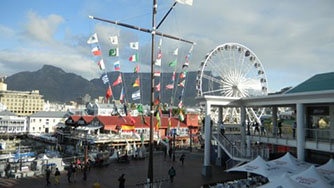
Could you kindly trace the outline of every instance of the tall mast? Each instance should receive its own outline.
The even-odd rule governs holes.
[[[150,141],[149,148],[149,160],[148,173],[148,177],[149,181],[153,188],[153,147],[154,143],[153,136],[154,132],[153,131],[153,121],[154,111],[153,107],[154,101],[154,78],[153,74],[154,64],[154,48],[155,30],[156,30],[155,25],[155,16],[157,12],[157,0],[153,0],[153,4],[152,21],[152,30],[151,34],[152,38],[151,55],[151,90],[150,103],[151,101],[150,108],[150,113],[151,111],[150,118],[150,138],[149,143]]]

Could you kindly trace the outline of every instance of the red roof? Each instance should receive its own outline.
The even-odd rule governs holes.
[[[90,123],[95,117],[96,116],[82,116],[82,118],[86,123]]]
[[[82,117],[79,115],[73,115],[69,117],[75,122],[76,122]]]
[[[116,126],[120,126],[125,124],[129,124],[131,125],[133,124],[130,117],[110,116],[83,116],[74,115],[69,117],[74,121],[77,122],[80,118],[84,119],[86,123],[90,123],[92,120],[96,118],[103,125],[105,130],[115,130]],[[142,117],[138,116],[136,117],[132,117],[132,118],[135,122],[134,124],[136,128],[149,128],[150,121],[150,117],[148,116],[144,117],[146,124],[143,123],[141,118]],[[161,124],[160,128],[168,128],[168,117],[161,117]],[[177,127],[179,122],[179,118],[171,118],[171,128]],[[154,117],[153,122],[153,126],[155,127],[156,125],[158,120]],[[183,128],[187,127],[187,126],[184,122],[180,122],[180,127],[184,127]]]

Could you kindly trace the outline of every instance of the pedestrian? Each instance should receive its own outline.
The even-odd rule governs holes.
[[[185,154],[183,153],[180,157],[180,161],[182,162],[182,166],[183,166],[185,158]]]
[[[125,181],[126,181],[124,177],[125,175],[126,174],[122,174],[118,179],[119,183],[119,188],[124,188],[125,186]]]
[[[10,172],[9,174],[11,167],[9,160],[7,161],[7,165],[5,169],[5,174],[8,179],[9,177]]]
[[[255,123],[254,127],[255,125],[254,136],[257,131],[257,135],[260,135],[260,131],[258,122],[255,122]]]
[[[75,176],[76,170],[76,166],[74,162],[71,167],[71,169],[74,183],[76,181]]]
[[[58,185],[59,183],[60,172],[58,168],[56,168],[55,177],[55,184]]]
[[[296,134],[296,130],[297,126],[296,122],[294,122],[293,127],[293,138],[295,138]]]
[[[176,175],[176,172],[173,166],[169,169],[168,174],[169,174],[171,183],[173,183],[174,176]]]
[[[87,179],[87,167],[85,164],[83,167],[83,180],[86,181]]]
[[[221,122],[219,127],[220,129],[221,134],[224,135],[225,131],[224,123],[222,122]]]
[[[47,165],[46,172],[46,177],[47,185],[50,185],[50,177],[51,171]]]
[[[171,147],[170,147],[168,152],[169,156],[169,158],[170,160],[172,156],[172,152],[173,152]]]
[[[250,121],[248,121],[247,124],[247,135],[250,135],[250,131],[251,127],[250,129],[251,125]]]
[[[71,183],[72,170],[71,165],[67,170],[67,175],[68,183]]]
[[[281,138],[282,130],[282,122],[280,119],[278,123],[279,132],[280,133],[278,133],[280,138]]]

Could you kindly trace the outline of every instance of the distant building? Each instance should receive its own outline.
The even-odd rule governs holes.
[[[7,106],[7,110],[12,112],[20,116],[26,116],[43,110],[44,101],[43,96],[39,94],[39,90],[25,91],[13,91],[7,90],[7,85],[1,79],[0,84],[0,103]]]
[[[27,132],[27,124],[26,117],[19,117],[15,114],[13,112],[7,111],[3,111],[1,112],[0,113],[0,134],[13,135],[19,135],[26,134]]]
[[[40,111],[42,112],[38,112],[28,117],[28,132],[31,133],[54,133],[56,129],[55,126],[59,123],[65,123],[65,120],[69,117],[69,113],[67,112],[60,111],[56,112],[50,111],[48,112],[44,111]]]
[[[86,107],[88,115],[101,116],[109,116],[115,113],[116,113],[116,109],[114,105],[115,104],[105,104],[93,103],[95,104],[88,103]]]

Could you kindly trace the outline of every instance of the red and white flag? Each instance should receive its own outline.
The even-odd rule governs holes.
[[[137,53],[133,55],[129,58],[130,63],[131,62],[135,62],[138,61],[138,57]]]
[[[99,47],[97,46],[93,48],[92,51],[93,55],[96,56],[101,56],[102,53]]]
[[[173,84],[169,84],[165,86],[167,90],[168,89],[173,89],[174,87],[174,85]]]
[[[160,77],[161,73],[159,72],[154,72],[153,76],[156,77]]]
[[[107,91],[106,94],[106,99],[108,100],[112,95],[112,91],[110,86],[109,86]]]
[[[155,86],[155,90],[158,92],[160,92],[160,82],[159,84]]]
[[[121,83],[122,83],[122,78],[121,73],[120,73],[117,79],[112,85],[113,86],[115,86]]]

